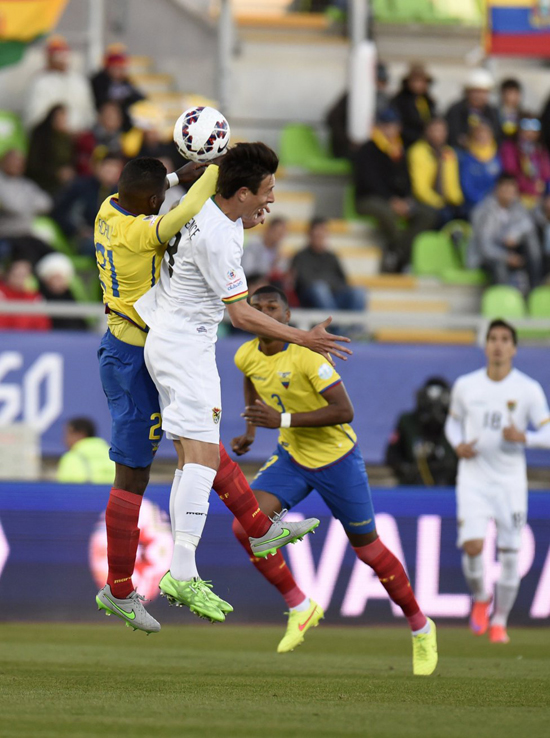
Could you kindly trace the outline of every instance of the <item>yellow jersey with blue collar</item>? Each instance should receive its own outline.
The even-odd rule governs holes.
[[[313,411],[328,405],[322,393],[342,382],[340,375],[321,355],[294,344],[286,344],[284,350],[271,356],[266,355],[260,350],[259,339],[254,339],[241,346],[235,356],[235,363],[238,369],[251,380],[258,394],[263,401],[280,412],[296,413]],[[320,468],[334,463],[353,449],[357,440],[356,434],[348,423],[333,426],[315,427],[293,427],[280,429],[279,442],[297,463],[308,468]]]
[[[210,166],[202,176],[193,186],[178,206],[165,215],[137,215],[126,210],[119,205],[118,194],[109,197],[102,203],[95,221],[94,236],[96,257],[110,331],[118,339],[129,344],[141,346],[145,345],[146,329],[145,324],[134,308],[134,303],[158,281],[161,263],[169,240],[190,220],[199,212],[207,200],[214,194],[217,181],[218,166]]]

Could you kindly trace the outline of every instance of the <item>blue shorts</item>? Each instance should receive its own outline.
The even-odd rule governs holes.
[[[370,489],[363,459],[358,446],[336,462],[319,469],[309,469],[298,464],[282,446],[278,445],[275,453],[258,472],[251,485],[252,489],[269,492],[279,499],[283,508],[291,509],[306,497],[314,488],[320,494],[334,517],[340,521],[348,533],[366,534],[375,530],[375,519]]]
[[[110,458],[117,463],[133,468],[147,467],[151,464],[162,437],[160,408],[157,390],[146,368],[144,358],[144,348],[125,343],[114,337],[108,329],[102,340],[98,352],[101,382],[107,399],[112,422]]]

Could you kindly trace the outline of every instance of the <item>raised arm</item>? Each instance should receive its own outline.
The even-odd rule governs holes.
[[[166,243],[180,231],[182,227],[200,211],[208,199],[215,194],[218,174],[218,166],[211,165],[191,188],[183,200],[173,209],[158,221],[157,230],[158,238],[161,243]],[[182,170],[178,171],[178,183],[185,182],[179,175]],[[194,167],[193,171],[200,171],[200,167]]]

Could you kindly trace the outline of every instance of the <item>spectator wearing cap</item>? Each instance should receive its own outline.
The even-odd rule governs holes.
[[[521,115],[522,95],[522,88],[520,83],[517,79],[511,78],[504,79],[500,86],[499,114],[502,136],[503,140],[511,139],[516,136]]]
[[[57,481],[61,483],[80,484],[112,484],[115,476],[115,463],[109,459],[109,445],[105,440],[97,436],[95,424],[89,418],[80,417],[70,419],[65,426],[65,444],[68,450],[60,459],[57,474]]]
[[[92,93],[89,81],[85,76],[70,68],[70,48],[66,40],[60,36],[51,36],[46,45],[46,67],[34,77],[30,85],[23,117],[27,128],[32,130],[56,104],[66,106],[68,118],[68,130],[73,134],[89,129],[95,120],[95,114]]]
[[[122,136],[123,116],[120,106],[114,102],[106,102],[99,108],[97,121],[92,128],[79,136],[76,141],[76,166],[78,175],[92,175],[94,167],[94,163],[99,155],[111,154],[120,155],[122,151]],[[98,155],[97,149],[101,149]]]
[[[101,203],[109,196],[116,192],[117,185],[124,163],[122,156],[115,154],[108,154],[102,158],[98,157],[93,163],[93,174],[76,178],[58,197],[52,216],[60,226],[66,236],[74,242],[76,249],[80,254],[93,256],[95,252],[94,237],[94,223]]]
[[[447,145],[448,128],[444,118],[436,117],[427,123],[423,138],[412,145],[408,151],[408,162],[413,194],[418,201],[434,209],[437,213],[439,228],[451,220],[462,217],[462,205],[464,200],[460,184],[458,158],[454,149]]]
[[[459,161],[460,183],[464,198],[467,213],[493,191],[496,182],[502,170],[502,166],[491,124],[483,119],[478,119],[471,128],[465,142],[465,148],[459,151]]]
[[[75,298],[71,290],[71,284],[75,274],[72,262],[64,253],[51,253],[39,261],[35,271],[40,283],[40,292],[46,301],[70,303],[76,303]],[[86,321],[80,318],[54,316],[51,321],[53,330],[87,330]]]
[[[412,64],[407,74],[402,81],[402,88],[391,102],[391,106],[398,112],[401,120],[403,141],[406,149],[422,137],[426,125],[433,117],[435,113],[435,103],[429,92],[432,79],[422,64]]]
[[[333,156],[341,158],[350,158],[356,148],[350,140],[348,136],[348,113],[349,95],[346,91],[334,105],[327,114],[326,121],[329,131],[330,145]],[[376,89],[376,111],[377,113],[385,109],[389,104],[389,96],[387,92],[388,80],[388,74],[386,66],[382,62],[378,62],[376,68],[376,77],[375,81]]]
[[[359,149],[354,159],[354,178],[357,212],[375,217],[381,234],[384,250],[382,266],[383,271],[400,272],[409,264],[412,242],[418,233],[433,228],[438,218],[433,208],[421,203],[413,197],[405,152],[400,134],[401,128],[399,117],[391,107],[378,114],[376,125],[373,129],[372,138]]]
[[[449,108],[446,116],[449,128],[449,144],[454,147],[466,147],[469,131],[481,118],[490,125],[496,142],[500,141],[501,133],[501,128],[498,110],[489,103],[489,98],[494,82],[491,74],[484,69],[480,68],[471,71],[466,83],[464,97]]]
[[[128,73],[128,56],[124,47],[118,43],[108,48],[105,56],[104,67],[93,76],[91,81],[96,107],[99,110],[105,102],[115,102],[121,107],[123,115],[123,127],[126,132],[132,125],[128,110],[132,105],[145,97],[130,81]]]
[[[19,259],[10,263],[6,270],[3,278],[0,282],[0,301],[19,301],[33,303],[43,302],[43,298],[35,288],[32,271],[32,264],[28,261]],[[51,321],[46,315],[34,314],[0,314],[0,330],[35,331],[48,331],[51,327]]]
[[[522,200],[527,207],[534,207],[542,195],[546,192],[550,182],[550,156],[541,142],[541,123],[539,119],[530,113],[524,113],[520,119],[517,136],[504,142],[501,147],[501,158],[504,171],[516,178]]]

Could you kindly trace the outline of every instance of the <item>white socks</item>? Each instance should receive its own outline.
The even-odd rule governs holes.
[[[506,627],[508,616],[516,599],[520,583],[520,578],[518,572],[518,564],[519,552],[515,551],[498,551],[498,558],[501,565],[501,569],[500,576],[495,588],[496,596],[496,601],[494,613],[491,619],[491,625],[498,625]]]
[[[489,600],[489,596],[485,589],[484,580],[483,561],[482,554],[475,556],[470,556],[463,552],[462,559],[462,567],[465,578],[471,593],[475,601],[479,601],[484,602]]]
[[[169,511],[172,533],[172,537],[175,541],[175,501],[179,484],[181,479],[182,474],[182,470],[176,469],[174,477],[171,488],[169,502]]]
[[[290,612],[295,611],[300,612],[305,611],[310,607],[311,603],[310,599],[309,597],[305,597],[305,598],[299,605],[292,607],[289,608]]]
[[[174,497],[171,513],[175,544],[170,569],[172,576],[179,580],[187,580],[198,576],[195,560],[195,551],[202,535],[209,507],[208,499],[216,473],[214,469],[198,464],[190,463],[184,465],[181,475]]]

